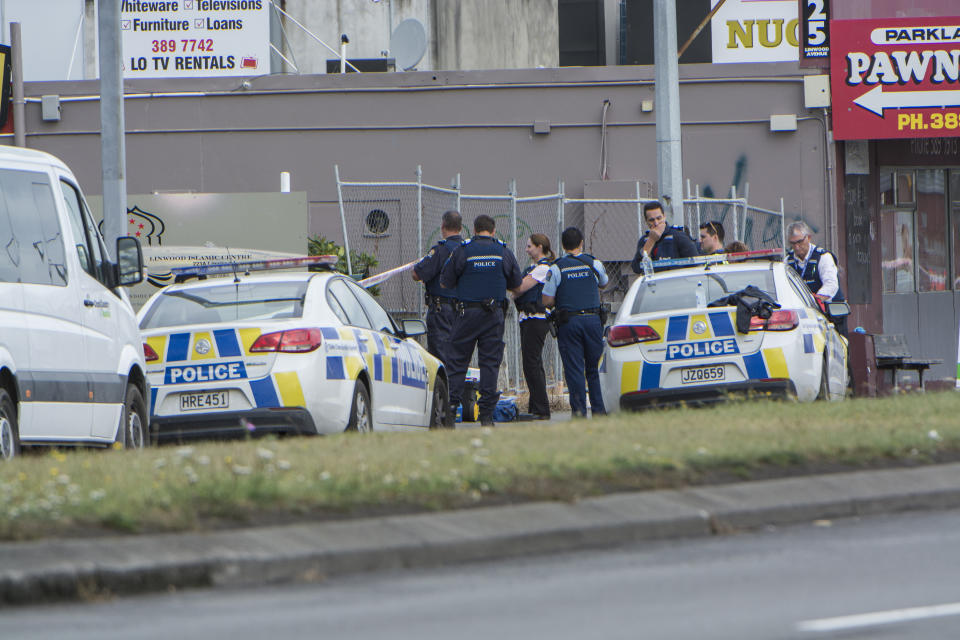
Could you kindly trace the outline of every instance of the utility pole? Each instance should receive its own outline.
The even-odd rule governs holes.
[[[655,103],[659,193],[669,199],[669,219],[672,224],[684,224],[682,160],[681,147],[681,130],[679,104],[679,78],[677,46],[676,11],[675,0],[654,0],[653,16],[655,55]]]
[[[98,0],[99,20],[98,18],[101,134],[104,234],[108,252],[115,261],[116,238],[126,235],[124,231],[127,209],[127,192],[125,174],[125,133],[122,66],[121,62],[122,48],[120,34],[120,0]]]

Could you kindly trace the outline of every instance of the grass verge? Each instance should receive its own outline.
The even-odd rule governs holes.
[[[240,441],[153,448],[142,451],[51,450],[0,464],[0,539],[185,530],[452,508],[530,500],[568,500],[615,491],[676,487],[690,484],[744,480],[824,471],[918,464],[960,459],[960,394],[950,392],[808,405],[766,402],[736,403],[709,409],[677,409],[550,425],[524,424],[482,429]]]

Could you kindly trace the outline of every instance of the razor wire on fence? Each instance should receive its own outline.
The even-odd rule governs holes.
[[[458,210],[464,219],[463,237],[470,238],[472,227],[466,222],[486,213],[496,221],[496,236],[510,247],[521,264],[527,263],[525,248],[530,234],[541,233],[548,237],[557,256],[561,255],[560,234],[567,225],[583,229],[586,252],[603,259],[610,282],[601,294],[601,301],[617,311],[634,277],[629,265],[646,228],[642,213],[644,204],[658,200],[641,196],[641,184],[638,180],[634,199],[566,198],[564,183],[559,181],[557,193],[530,197],[520,197],[512,180],[506,194],[482,195],[463,193],[459,174],[449,188],[423,184],[421,167],[417,167],[417,181],[377,182],[342,181],[337,166],[336,171],[344,249],[347,256],[355,256],[360,266],[378,261],[364,276],[374,275],[420,258],[441,239],[441,217],[447,210]],[[783,201],[779,211],[758,208],[732,192],[730,199],[703,198],[697,193],[684,200],[681,222],[695,239],[701,224],[708,221],[723,223],[727,241],[740,240],[750,249],[783,248]],[[423,318],[425,308],[422,284],[403,273],[380,286],[379,301],[396,318]],[[505,352],[500,374],[500,388],[513,392],[526,389],[521,364],[519,329],[516,307],[510,304],[504,332]],[[544,365],[548,386],[563,380],[557,341],[548,335],[544,352]],[[351,264],[351,273],[360,272]]]

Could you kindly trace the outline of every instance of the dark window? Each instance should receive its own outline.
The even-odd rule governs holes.
[[[44,178],[43,182],[33,181],[32,186],[32,193],[35,207],[41,227],[44,240],[42,252],[45,256],[50,283],[59,286],[65,286],[67,282],[64,243],[57,210],[50,184]]]
[[[370,329],[372,327],[360,303],[347,286],[346,282],[341,278],[333,278],[328,285],[327,295],[340,305],[347,318],[347,324],[358,327]]]
[[[559,66],[599,66],[606,65],[603,4],[602,0],[559,0],[558,11],[559,33]]]
[[[0,262],[0,269],[4,280],[35,284],[51,284],[64,285],[66,281],[63,242],[49,180],[45,174],[39,172],[12,170],[0,170],[0,208],[4,209],[0,214],[0,229],[7,225],[9,235]]]
[[[621,32],[625,43],[625,58],[620,64],[654,65],[653,0],[626,0],[626,14]],[[677,48],[682,46],[712,9],[711,0],[678,0],[676,4],[677,16]],[[709,23],[701,32],[680,58],[679,63],[712,63],[712,37]]]
[[[61,187],[67,207],[67,215],[76,243],[76,248],[81,265],[85,271],[102,283],[107,284],[105,260],[105,254],[100,237],[93,223],[79,190],[69,183],[61,180]]]
[[[355,283],[351,281],[348,285],[360,302],[363,307],[375,330],[391,334],[395,334],[395,327],[389,315],[377,301],[365,290]]]
[[[307,281],[271,282],[242,281],[238,283],[221,284],[169,291],[157,299],[140,323],[141,330],[190,324],[210,324],[226,322],[276,320],[302,317],[304,296],[307,288]]]

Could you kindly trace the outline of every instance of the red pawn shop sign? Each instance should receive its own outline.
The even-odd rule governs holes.
[[[960,16],[952,17],[869,20],[838,20],[831,22],[831,82],[834,132],[836,139],[874,139],[960,136]]]

